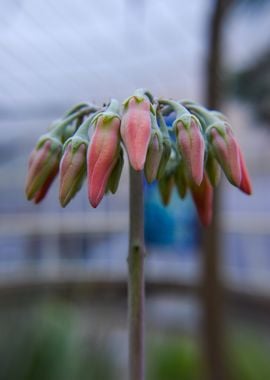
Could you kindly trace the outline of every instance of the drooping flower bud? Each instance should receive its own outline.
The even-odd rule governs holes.
[[[160,130],[162,134],[162,154],[157,174],[157,180],[161,179],[165,172],[166,167],[171,155],[172,145],[165,121],[160,111],[157,111],[157,119],[159,123],[160,126]]]
[[[231,183],[239,188],[241,181],[241,168],[239,151],[238,144],[235,138],[231,129],[227,124],[223,128],[219,126],[218,127],[210,126],[207,131],[207,135],[210,143],[210,147],[215,157],[221,166],[226,176]]]
[[[253,194],[252,193],[252,187],[250,178],[248,172],[243,154],[239,146],[239,152],[241,171],[241,180],[239,188],[245,193],[249,195]]]
[[[98,206],[104,195],[110,175],[118,159],[120,143],[120,119],[117,114],[112,114],[106,115],[106,111],[97,118],[95,128],[88,148],[87,157],[88,185],[88,195],[90,203],[94,208]]]
[[[115,194],[118,188],[124,164],[124,161],[123,150],[121,146],[120,147],[118,158],[116,163],[110,175],[107,185],[106,192],[109,191],[113,194]]]
[[[170,202],[173,191],[174,185],[175,184],[174,177],[171,173],[171,175],[166,175],[166,174],[159,180],[158,185],[158,187],[162,202],[164,206],[167,206],[169,203]]]
[[[121,136],[127,151],[131,166],[137,171],[143,170],[146,158],[148,147],[150,141],[151,135],[150,101],[145,97],[141,97],[133,96],[124,103],[124,110],[121,125]]]
[[[28,200],[32,200],[36,203],[39,203],[45,196],[51,184],[56,176],[58,172],[62,149],[62,145],[60,141],[56,138],[52,137],[48,134],[41,137],[36,146],[30,157],[29,162],[28,174],[27,175],[25,191]]]
[[[60,178],[59,199],[62,207],[65,207],[76,194],[80,189],[82,185],[86,175],[86,157],[87,145],[83,142],[80,144],[76,144],[73,138],[67,145],[62,158],[60,165]]]
[[[146,158],[144,172],[145,170],[145,176],[148,183],[152,183],[157,177],[157,175],[162,155],[163,152],[162,137],[161,133],[157,124],[156,117],[153,115],[151,115],[152,129],[150,142],[149,144]]]
[[[212,218],[212,214],[213,192],[213,188],[210,183],[210,182],[206,173],[204,173],[203,179],[200,185],[198,187],[196,184],[192,183],[190,185],[191,194],[197,210],[199,218],[201,222],[204,226],[208,226],[211,222]]]
[[[188,189],[188,185],[186,177],[185,168],[185,166],[183,160],[181,159],[177,167],[176,168],[174,176],[175,180],[175,184],[177,189],[177,191],[181,199],[184,199],[186,195]]]
[[[214,157],[211,151],[208,151],[208,154],[206,162],[205,169],[207,173],[209,179],[212,186],[215,187],[217,186],[220,180],[221,175],[221,171],[220,167],[218,163]]]
[[[171,154],[171,143],[169,139],[164,139],[163,137],[162,146],[162,154],[158,170],[157,177],[159,179],[161,179],[163,176],[165,172],[165,170]]]
[[[177,136],[177,140],[180,152],[186,165],[187,173],[192,181],[198,185],[202,182],[204,165],[204,157],[205,145],[203,136],[201,132],[201,127],[199,122],[197,118],[192,115],[187,122],[180,120],[176,120],[175,125]]]

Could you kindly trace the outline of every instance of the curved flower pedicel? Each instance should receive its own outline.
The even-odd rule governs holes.
[[[137,90],[131,97],[124,101],[123,105],[124,107],[121,125],[121,136],[128,154],[129,160],[132,167],[137,171],[143,170],[146,158],[149,143],[151,136],[151,103],[148,97],[144,94],[143,90]]]
[[[120,150],[120,117],[118,113],[119,106],[117,101],[113,100],[107,110],[96,117],[94,121],[94,131],[88,148],[87,157],[88,187],[88,197],[91,204],[94,208],[96,208],[104,196],[109,178],[117,162]]]

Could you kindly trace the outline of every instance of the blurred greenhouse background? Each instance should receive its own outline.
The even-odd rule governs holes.
[[[121,101],[139,87],[149,88],[156,96],[194,99],[206,105],[220,108],[228,115],[245,154],[253,183],[254,194],[249,198],[222,181],[220,188],[214,226],[208,232],[202,231],[190,198],[182,202],[175,196],[167,209],[162,206],[155,185],[145,187],[146,240],[148,251],[146,262],[146,294],[147,380],[205,379],[210,380],[270,380],[270,199],[268,195],[270,184],[270,3],[266,0],[195,0],[191,1],[163,0],[76,0],[1,0],[0,5],[0,242],[0,380],[127,379],[126,285],[128,230],[128,167],[124,171],[117,194],[104,199],[98,209],[93,210],[88,203],[85,187],[66,209],[61,209],[58,200],[57,180],[41,205],[35,206],[27,202],[24,195],[24,185],[28,156],[40,134],[69,107],[83,100],[104,103],[114,96]],[[206,237],[217,241],[217,245],[205,244]]]

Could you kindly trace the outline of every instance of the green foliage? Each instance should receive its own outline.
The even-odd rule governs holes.
[[[199,361],[198,348],[191,339],[180,337],[174,338],[167,338],[159,340],[153,340],[149,348],[148,369],[147,380],[180,380],[193,380],[198,379],[199,373]]]
[[[234,342],[231,346],[231,361],[235,379],[240,380],[270,380],[270,364],[269,359],[270,345],[269,341],[267,342],[261,337],[256,334],[246,331],[245,333],[243,332],[234,339]]]
[[[15,316],[12,318],[1,318],[0,345],[0,380],[79,380],[112,380],[116,378],[114,366],[110,355],[99,343],[92,339],[88,339],[84,342],[76,336],[78,329],[72,316],[70,309],[62,305],[47,305],[31,313],[25,318]]]

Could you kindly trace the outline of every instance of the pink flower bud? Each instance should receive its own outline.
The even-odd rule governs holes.
[[[120,127],[120,119],[117,117],[110,118],[109,120],[100,115],[97,120],[94,132],[88,148],[87,157],[88,185],[88,195],[91,205],[96,208],[102,199],[105,193],[108,180],[113,169],[117,161],[120,147],[120,137],[119,133]]]
[[[252,193],[252,187],[250,179],[246,165],[242,152],[239,146],[239,152],[241,171],[241,180],[239,188],[245,193],[249,195],[253,194]]]
[[[143,169],[146,159],[147,151],[151,136],[150,100],[144,98],[139,100],[135,97],[131,97],[127,104],[122,118],[121,127],[121,135],[129,157],[130,163],[135,170],[139,171]]]
[[[146,158],[145,167],[145,176],[148,183],[151,183],[156,179],[159,167],[163,149],[162,147],[162,143],[159,139],[156,133],[153,133],[150,141]]]
[[[200,185],[198,186],[193,183],[191,183],[190,189],[198,214],[200,220],[203,225],[207,226],[211,223],[212,217],[212,211],[213,193],[213,189],[206,173],[204,173],[203,179]]]
[[[60,163],[60,180],[59,199],[62,206],[65,207],[81,188],[84,179],[86,174],[86,153],[87,147],[85,143],[81,143],[78,147],[74,147],[71,141],[67,146],[63,155],[62,159]]]
[[[227,126],[224,130],[213,127],[210,130],[210,144],[216,159],[217,159],[229,181],[235,186],[239,187],[241,182],[241,170],[239,150],[237,142],[230,127]]]
[[[26,188],[25,192],[28,200],[33,200],[35,203],[39,203],[45,196],[51,184],[56,176],[58,172],[62,148],[60,143],[55,140],[46,139],[37,144],[37,146],[30,156],[28,172],[26,182]]]
[[[185,126],[182,121],[176,122],[177,139],[179,148],[183,159],[186,165],[187,173],[192,181],[198,185],[202,182],[204,165],[204,156],[205,146],[204,139],[201,132],[199,122],[192,116],[189,125]]]

